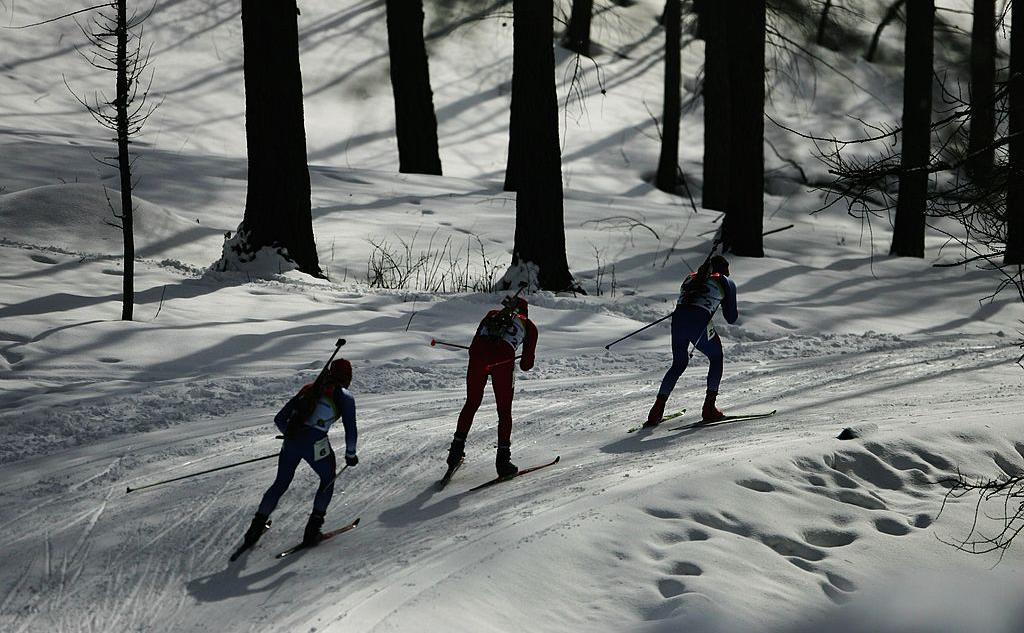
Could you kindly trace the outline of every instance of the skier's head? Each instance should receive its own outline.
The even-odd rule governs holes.
[[[328,376],[331,380],[339,384],[343,387],[347,387],[351,384],[352,376],[352,364],[346,359],[340,358],[333,361],[329,367]]]
[[[713,273],[718,273],[725,276],[730,276],[728,259],[721,255],[715,255],[710,259],[711,269]]]

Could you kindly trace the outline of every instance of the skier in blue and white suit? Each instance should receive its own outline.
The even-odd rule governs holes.
[[[688,365],[688,348],[691,341],[709,360],[706,397],[702,411],[702,421],[707,422],[721,419],[724,415],[715,405],[723,372],[723,351],[721,339],[711,324],[712,317],[720,306],[727,323],[733,324],[738,318],[735,283],[729,278],[729,264],[725,257],[716,254],[695,273],[691,273],[681,286],[677,306],[672,316],[672,341],[673,363],[664,376],[655,403],[651,409],[645,426],[654,426],[661,422],[664,415],[665,404],[678,379]]]
[[[256,542],[265,530],[269,517],[288,488],[301,461],[306,461],[319,476],[320,484],[314,497],[313,510],[306,525],[303,541],[304,545],[315,545],[322,539],[320,529],[333,494],[336,474],[336,457],[326,433],[339,417],[344,425],[346,442],[345,461],[348,467],[359,464],[356,451],[357,437],[355,400],[347,388],[351,384],[352,368],[348,360],[338,359],[332,362],[318,394],[312,394],[313,384],[305,385],[275,416],[275,425],[285,436],[279,456],[276,478],[264,495],[245,537],[246,543],[250,545]],[[312,415],[289,431],[289,423],[299,407],[308,406],[310,398],[318,395]]]

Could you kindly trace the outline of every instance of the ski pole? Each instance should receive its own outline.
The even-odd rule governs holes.
[[[635,331],[612,342],[605,346],[606,350],[610,349],[611,346],[635,335],[667,319],[671,317],[673,313],[667,315]]]
[[[448,346],[467,350],[470,349],[469,346],[462,345],[443,341],[432,339],[430,343],[431,346],[435,346],[439,344]]]
[[[513,358],[486,365],[485,370],[489,371],[493,368],[498,366],[514,362],[514,361],[522,358],[522,355],[518,355]]]
[[[232,464],[219,467],[166,480],[140,486],[136,488],[127,487],[126,494],[135,491],[153,487],[193,477],[235,467],[259,461],[278,457],[279,453],[267,455]]]

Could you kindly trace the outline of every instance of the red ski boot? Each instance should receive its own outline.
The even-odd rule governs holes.
[[[714,422],[722,419],[725,417],[722,411],[716,408],[715,404],[718,392],[709,390],[706,392],[706,396],[702,410],[702,423]]]
[[[649,413],[647,421],[642,425],[645,427],[650,427],[657,426],[662,420],[664,416],[664,411],[667,400],[667,396],[660,395],[656,396],[656,400]]]

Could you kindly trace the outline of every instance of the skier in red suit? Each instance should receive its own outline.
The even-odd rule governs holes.
[[[519,296],[506,300],[503,310],[491,310],[482,320],[469,349],[470,358],[467,373],[467,400],[458,417],[458,424],[449,452],[447,463],[453,469],[463,460],[465,444],[475,414],[481,403],[488,376],[491,377],[498,415],[498,446],[496,456],[496,469],[499,476],[508,477],[516,474],[519,468],[510,461],[514,362],[517,349],[523,344],[523,352],[519,364],[521,370],[528,371],[533,367],[538,333],[536,326],[528,319],[528,302]]]

